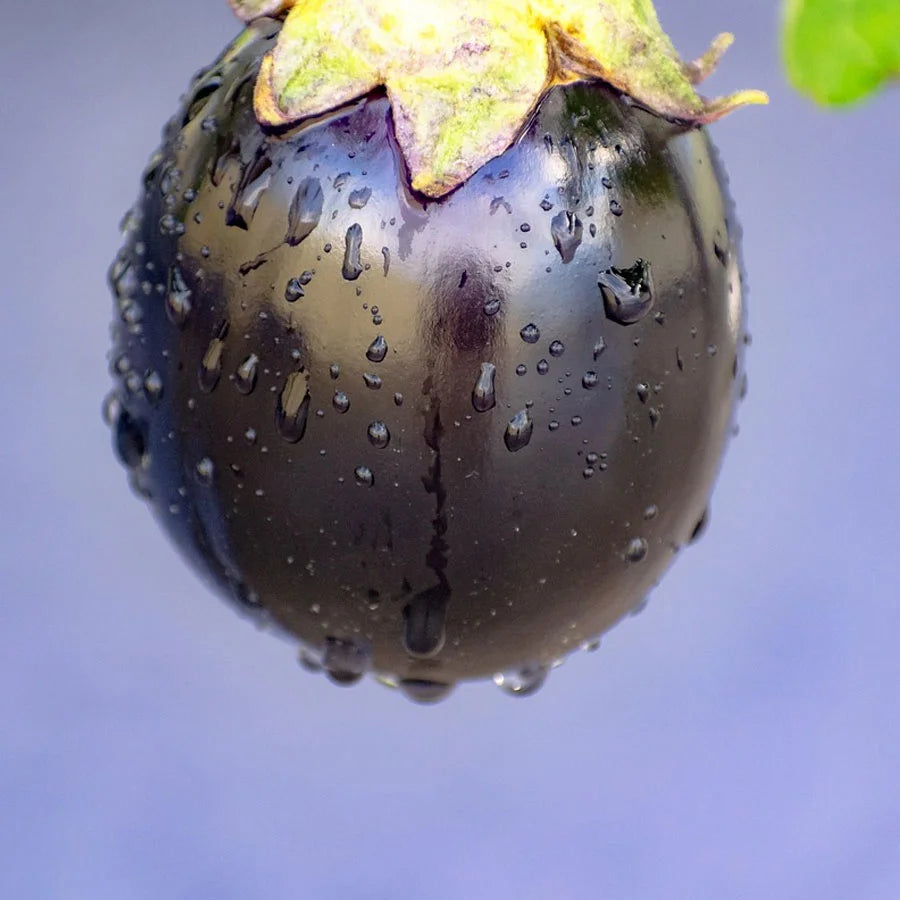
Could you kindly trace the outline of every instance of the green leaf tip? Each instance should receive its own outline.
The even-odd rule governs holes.
[[[785,0],[782,52],[789,79],[798,90],[821,105],[830,106],[846,105],[867,97],[891,80],[900,77],[900,0]]]
[[[762,91],[744,91],[710,101],[700,96],[693,88],[712,72],[733,37],[721,34],[703,56],[689,63],[682,60],[661,28],[650,0],[356,0],[229,0],[243,20],[287,13],[275,47],[265,56],[256,86],[255,107],[258,120],[266,126],[286,126],[334,109],[383,85],[392,105],[396,136],[410,172],[412,188],[437,198],[454,189],[513,142],[529,116],[549,87],[586,79],[601,79],[658,115],[691,124],[709,123],[743,105],[768,102]]]

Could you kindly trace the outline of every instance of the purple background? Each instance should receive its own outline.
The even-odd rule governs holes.
[[[607,635],[599,652],[571,657],[531,700],[512,700],[489,684],[462,687],[442,706],[420,708],[372,682],[345,691],[299,670],[291,646],[252,628],[199,584],[128,489],[98,411],[110,384],[105,361],[111,308],[104,272],[119,244],[116,222],[137,195],[140,172],[190,75],[237,32],[224,0],[157,0],[153,3],[58,2],[11,5],[0,29],[0,138],[2,418],[0,500],[0,897],[71,900],[190,898],[447,898],[886,898],[900,897],[900,555],[898,551],[900,356],[897,89],[846,115],[819,112],[787,88],[777,58],[776,5],[735,0],[658,0],[660,17],[684,55],[698,54],[712,34],[729,27],[740,37],[709,90],[762,87],[773,105],[740,113],[714,127],[741,214],[750,282],[750,392],[713,501],[711,528],[676,564],[643,613]]]

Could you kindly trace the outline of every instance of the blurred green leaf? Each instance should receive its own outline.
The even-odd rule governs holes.
[[[833,106],[851,103],[872,93],[887,81],[900,76],[900,0],[786,0],[783,42],[783,54],[789,77],[797,89],[821,104]]]

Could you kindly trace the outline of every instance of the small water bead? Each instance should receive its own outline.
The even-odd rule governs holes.
[[[446,635],[445,628],[447,605],[447,599],[437,591],[430,591],[415,597],[403,610],[404,623],[403,644],[406,654],[419,659],[429,659],[438,655],[444,646]]]
[[[404,399],[403,394],[397,391],[394,395],[393,399],[396,406],[402,406]]]
[[[496,315],[499,311],[501,307],[501,302],[499,298],[492,298],[484,303],[483,308],[484,314],[490,317]]]
[[[332,380],[337,380],[340,375],[340,367],[337,363],[332,363],[329,368],[329,375]]]
[[[524,364],[520,364],[516,367],[515,371],[518,376],[524,376],[527,372],[527,368]]]
[[[492,363],[482,362],[480,368],[480,372],[472,391],[471,399],[474,409],[479,412],[485,412],[493,408],[496,404],[495,378],[496,374],[496,368]]]
[[[585,480],[589,479],[593,477],[595,473],[595,469],[589,466],[584,468],[582,474]]]
[[[379,363],[384,360],[388,352],[388,345],[386,340],[382,335],[378,335],[372,342],[366,351],[366,357],[370,362]]]
[[[332,401],[333,408],[339,413],[346,413],[350,407],[350,401],[348,395],[343,391],[336,391],[333,396]]]
[[[384,449],[390,444],[390,433],[388,427],[383,421],[377,420],[369,424],[367,431],[367,436],[370,444],[379,449]]]
[[[357,485],[368,487],[373,486],[375,481],[373,472],[368,466],[359,466],[354,469],[354,478]]]
[[[621,205],[617,200],[614,199],[610,201],[609,206],[610,212],[617,217],[623,215],[623,209]]]
[[[509,695],[522,697],[532,695],[541,688],[545,682],[548,674],[548,667],[540,664],[531,664],[520,669],[509,672],[498,673],[493,676],[494,683]]]
[[[257,431],[253,428],[249,426],[244,433],[244,437],[248,444],[252,446],[256,444],[258,437]]]
[[[558,430],[560,426],[559,422],[555,420],[551,420],[548,424],[548,431],[554,432]]]
[[[650,407],[648,410],[648,414],[651,425],[651,427],[656,428],[661,418],[661,414],[658,409],[654,407]]]
[[[539,203],[541,209],[545,211],[550,211],[553,207],[553,203],[546,197]]]
[[[565,351],[565,346],[560,340],[555,340],[550,344],[549,349],[550,355],[557,358],[561,357]]]
[[[198,483],[205,486],[209,486],[213,483],[215,472],[215,465],[209,457],[204,457],[198,461],[195,467],[195,476]]]
[[[610,178],[605,176],[601,178],[601,183],[603,187],[609,190],[613,188],[613,183]]]
[[[580,426],[583,420],[581,416],[576,415],[571,418],[571,425],[575,427]]]
[[[649,386],[644,383],[638,383],[636,387],[636,393],[641,403],[646,403],[649,396]]]
[[[366,387],[372,390],[379,390],[382,386],[382,381],[381,377],[373,373],[363,373],[363,379]]]
[[[247,395],[253,392],[255,388],[257,380],[259,359],[256,355],[251,353],[241,364],[235,372],[235,383],[239,391],[243,394]]]
[[[519,333],[521,338],[525,343],[534,344],[538,342],[540,338],[540,331],[536,324],[533,323],[529,323],[522,328]]]
[[[646,507],[643,512],[643,518],[648,521],[653,519],[657,516],[659,511],[657,506],[655,504],[651,504]]]
[[[633,563],[641,562],[646,557],[649,548],[646,540],[641,537],[636,537],[630,541],[626,548],[625,555],[627,560]]]
[[[599,382],[599,377],[595,371],[586,371],[582,377],[582,384],[584,388],[590,390],[596,388]]]
[[[549,370],[549,362],[545,359],[541,359],[537,364],[536,369],[538,373],[542,375],[546,374]]]
[[[510,452],[516,452],[527,446],[531,439],[533,432],[534,424],[529,411],[525,408],[516,413],[506,426],[504,437],[505,445]]]

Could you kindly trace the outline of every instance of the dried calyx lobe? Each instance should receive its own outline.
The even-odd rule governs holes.
[[[712,121],[742,105],[767,102],[760,91],[743,91],[708,102],[693,88],[711,72],[733,38],[728,34],[719,35],[705,54],[693,62],[682,61],[658,23],[651,0],[421,0],[363,0],[352,4],[339,0],[231,0],[236,13],[247,22],[263,16],[286,16],[277,44],[264,58],[255,92],[255,113],[263,125],[284,126],[331,110],[384,85],[392,105],[398,142],[404,154],[414,189],[439,198],[460,185],[490,159],[504,152],[550,86],[598,77],[648,109],[670,119],[699,124]]]

